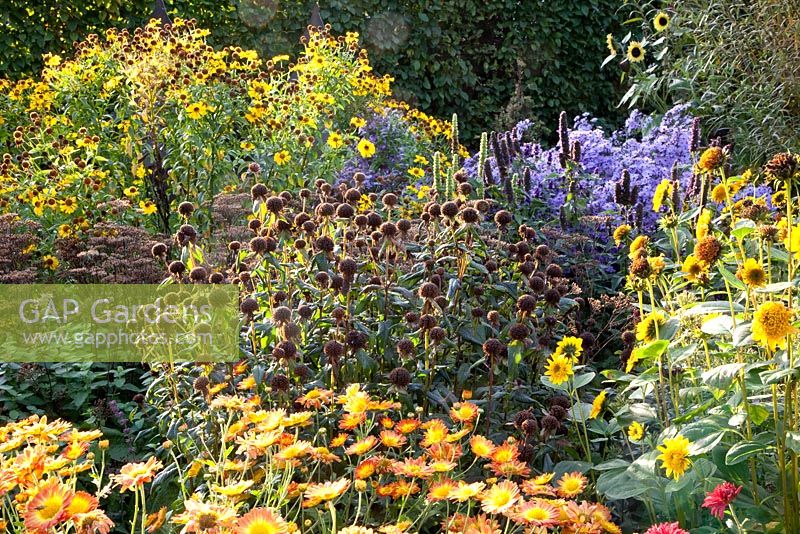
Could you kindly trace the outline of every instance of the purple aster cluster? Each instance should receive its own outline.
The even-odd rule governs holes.
[[[597,120],[586,114],[577,117],[567,133],[570,143],[580,143],[580,167],[574,187],[576,195],[585,201],[584,215],[619,217],[619,207],[615,202],[615,185],[625,168],[630,172],[632,186],[639,186],[639,202],[648,204],[659,181],[671,176],[673,165],[677,165],[679,179],[684,186],[688,185],[691,175],[691,155],[689,148],[693,119],[685,105],[678,105],[661,116],[650,116],[634,110],[622,128],[609,133],[600,126]],[[524,175],[526,169],[530,169],[530,181],[526,185],[529,200],[542,206],[545,211],[542,215],[551,219],[557,218],[567,195],[564,173],[559,156],[561,149],[557,146],[546,150],[538,143],[523,143],[511,162],[509,172]],[[647,229],[655,229],[657,215],[645,204],[643,225]],[[530,126],[530,121],[522,121],[512,130],[512,137],[520,138]],[[477,154],[465,162],[465,167],[470,176],[477,176]],[[498,174],[497,162],[490,158],[494,173]]]

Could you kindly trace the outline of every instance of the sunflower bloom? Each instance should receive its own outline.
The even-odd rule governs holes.
[[[673,438],[666,438],[663,445],[659,446],[657,450],[662,453],[656,458],[662,461],[662,466],[666,471],[667,477],[671,477],[677,480],[684,474],[691,463],[688,457],[690,444],[689,439],[679,435]]]
[[[787,336],[798,331],[791,325],[792,313],[783,303],[775,302],[763,302],[754,313],[752,325],[752,337],[754,341],[764,346],[770,350],[776,350],[776,348],[786,348],[786,342]]]
[[[572,358],[564,354],[554,353],[549,359],[545,367],[545,376],[555,385],[559,385],[567,381],[574,374],[573,367],[573,363]]]
[[[627,49],[627,58],[629,62],[634,63],[638,63],[643,61],[645,57],[645,49],[642,43],[635,41],[631,41]]]
[[[637,421],[633,421],[628,428],[627,435],[630,440],[636,442],[640,441],[643,437],[645,432],[645,428],[642,424]]]
[[[747,258],[742,266],[741,265],[737,272],[737,277],[750,288],[763,287],[766,283],[767,276],[765,271],[758,261],[753,258]]]
[[[657,32],[662,32],[668,29],[670,24],[670,18],[668,14],[662,11],[661,10],[653,19],[653,26]]]
[[[598,417],[601,412],[606,399],[607,394],[605,390],[603,390],[597,395],[593,401],[589,419],[594,419]]]
[[[661,312],[655,311],[648,314],[640,321],[636,327],[636,339],[648,344],[658,339],[658,333],[660,328],[667,322],[665,317]]]

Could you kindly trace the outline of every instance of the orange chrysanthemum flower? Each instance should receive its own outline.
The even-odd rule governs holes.
[[[236,534],[289,534],[289,527],[285,520],[276,512],[270,509],[264,508],[256,508],[247,513],[238,520],[235,531]]]
[[[119,474],[111,476],[112,481],[120,487],[120,492],[131,491],[151,481],[157,472],[163,468],[163,464],[153,456],[145,462],[135,463],[130,463],[123,466]]]
[[[473,421],[478,416],[478,407],[474,403],[468,402],[464,402],[460,403],[455,403],[450,411],[450,416],[453,421],[458,422],[465,423]]]
[[[31,532],[48,532],[68,517],[68,510],[75,493],[65,486],[56,478],[51,478],[41,485],[27,504],[23,515],[25,527]]]
[[[480,458],[490,458],[494,452],[496,447],[492,441],[480,435],[475,435],[470,440],[470,446],[473,453]]]
[[[516,503],[520,498],[520,492],[517,484],[509,480],[505,480],[492,486],[486,490],[480,495],[479,499],[482,505],[482,509],[487,513],[500,514],[508,512]]]

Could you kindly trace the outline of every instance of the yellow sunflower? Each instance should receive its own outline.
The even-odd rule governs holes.
[[[545,376],[555,385],[559,385],[567,381],[574,374],[573,367],[573,362],[571,357],[562,353],[554,353],[548,361],[545,367]]]
[[[645,343],[650,343],[658,339],[658,335],[659,329],[667,322],[665,317],[661,312],[655,311],[648,314],[644,317],[642,319],[636,327],[636,339]]]
[[[630,440],[636,442],[640,441],[644,437],[645,428],[642,424],[635,420],[628,428],[627,435]]]
[[[750,288],[763,287],[766,283],[767,276],[765,271],[758,261],[753,258],[747,258],[742,266],[740,266],[736,276]]]
[[[653,25],[656,31],[659,32],[665,31],[669,27],[670,23],[670,18],[668,14],[662,11],[662,12],[657,13],[653,20]]]
[[[643,61],[645,57],[645,49],[642,43],[638,41],[631,41],[627,49],[627,59],[632,63],[638,63]]]

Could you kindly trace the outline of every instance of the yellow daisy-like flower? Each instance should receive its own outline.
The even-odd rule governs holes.
[[[375,153],[375,148],[374,144],[370,141],[366,139],[361,139],[358,144],[357,147],[359,154],[364,158],[371,158]]]
[[[139,191],[137,187],[135,186],[131,186],[129,187],[124,189],[123,191],[124,195],[130,198],[132,198],[138,195]]]
[[[723,203],[726,201],[728,192],[726,186],[723,184],[719,184],[712,189],[710,196],[711,200],[717,203]]]
[[[752,258],[747,258],[742,266],[740,266],[737,272],[737,277],[749,287],[752,288],[765,286],[767,278],[766,272],[756,259]]]
[[[424,166],[429,164],[429,160],[423,156],[421,155],[416,155],[414,158],[414,163],[417,164],[422,165]]]
[[[800,258],[800,225],[790,227],[792,228],[789,232],[787,228],[783,229],[783,243],[789,253],[793,253],[796,258]]]
[[[69,197],[64,199],[59,202],[60,212],[67,214],[72,214],[77,210],[78,204],[76,197],[72,196],[74,197]]]
[[[237,534],[288,534],[290,531],[288,525],[278,513],[270,509],[264,508],[257,508],[248,512],[238,520],[235,532]]]
[[[593,401],[589,419],[594,419],[598,417],[601,412],[607,396],[607,392],[604,390],[597,395]]]
[[[501,514],[510,510],[520,499],[520,492],[517,484],[509,480],[505,480],[492,486],[481,494],[480,499],[482,505],[482,509],[487,513]]]
[[[753,315],[752,330],[752,337],[754,341],[766,347],[770,350],[774,350],[786,347],[786,339],[788,335],[796,333],[798,330],[791,325],[792,317],[792,312],[782,302],[763,302]]]
[[[667,179],[663,179],[655,189],[653,200],[653,212],[659,212],[663,205],[670,197],[673,193],[673,183]]]
[[[283,165],[291,161],[291,154],[286,150],[282,150],[274,154],[273,159],[277,165]]]
[[[636,327],[636,339],[645,343],[650,343],[658,339],[658,331],[667,322],[665,317],[661,312],[655,311],[648,314],[644,317],[642,319]]]
[[[662,11],[662,12],[657,13],[653,20],[653,25],[656,31],[659,32],[665,31],[669,27],[670,23],[670,18],[668,14]]]
[[[567,498],[573,498],[581,494],[587,486],[587,480],[585,476],[578,472],[573,472],[562,475],[557,484],[557,490],[560,497]]]
[[[424,174],[424,170],[418,167],[410,167],[408,171],[409,174],[414,177],[419,178],[423,177],[425,173]]]
[[[659,446],[657,450],[662,453],[656,458],[662,461],[662,466],[666,471],[667,477],[671,477],[677,480],[686,472],[691,463],[688,457],[690,444],[689,439],[679,435],[673,438],[666,438],[663,445]]]
[[[59,265],[59,260],[55,256],[51,255],[45,255],[42,260],[44,267],[52,271],[56,270]]]
[[[625,239],[629,236],[632,229],[630,225],[626,224],[622,224],[615,229],[613,233],[613,238],[617,246],[620,246]]]
[[[555,385],[559,385],[567,381],[574,374],[572,358],[564,354],[558,353],[554,353],[548,361],[545,367],[545,376]]]
[[[70,237],[73,233],[73,231],[72,227],[68,224],[61,224],[58,228],[58,232],[57,232],[59,237],[62,238]]]
[[[185,110],[188,117],[194,120],[197,120],[203,117],[209,112],[214,110],[204,102],[200,101],[198,102],[191,103],[186,106]]]
[[[685,259],[682,265],[682,271],[687,274],[687,279],[692,282],[699,283],[704,282],[708,274],[708,265],[698,259],[693,255],[689,255]]]
[[[629,439],[632,441],[637,442],[643,438],[645,430],[645,427],[635,420],[628,428],[627,434]]]
[[[150,200],[144,201],[139,201],[139,209],[142,214],[147,215],[151,215],[157,212],[157,207],[155,203]]]
[[[352,117],[350,121],[350,125],[356,128],[360,128],[366,125],[366,120],[360,117]]]
[[[321,483],[310,483],[304,493],[305,499],[303,503],[303,507],[312,507],[326,501],[331,501],[342,495],[349,487],[351,483],[347,478],[342,478],[335,481],[328,481]]]
[[[341,134],[337,132],[333,132],[328,136],[327,143],[332,149],[337,149],[342,147],[344,143],[343,139]]]
[[[583,351],[582,345],[583,343],[583,339],[575,336],[566,336],[556,345],[556,353],[565,355],[570,357],[574,363],[578,361]]]
[[[627,59],[632,63],[638,63],[643,61],[645,57],[645,49],[641,42],[635,41],[631,41],[627,49]]]

